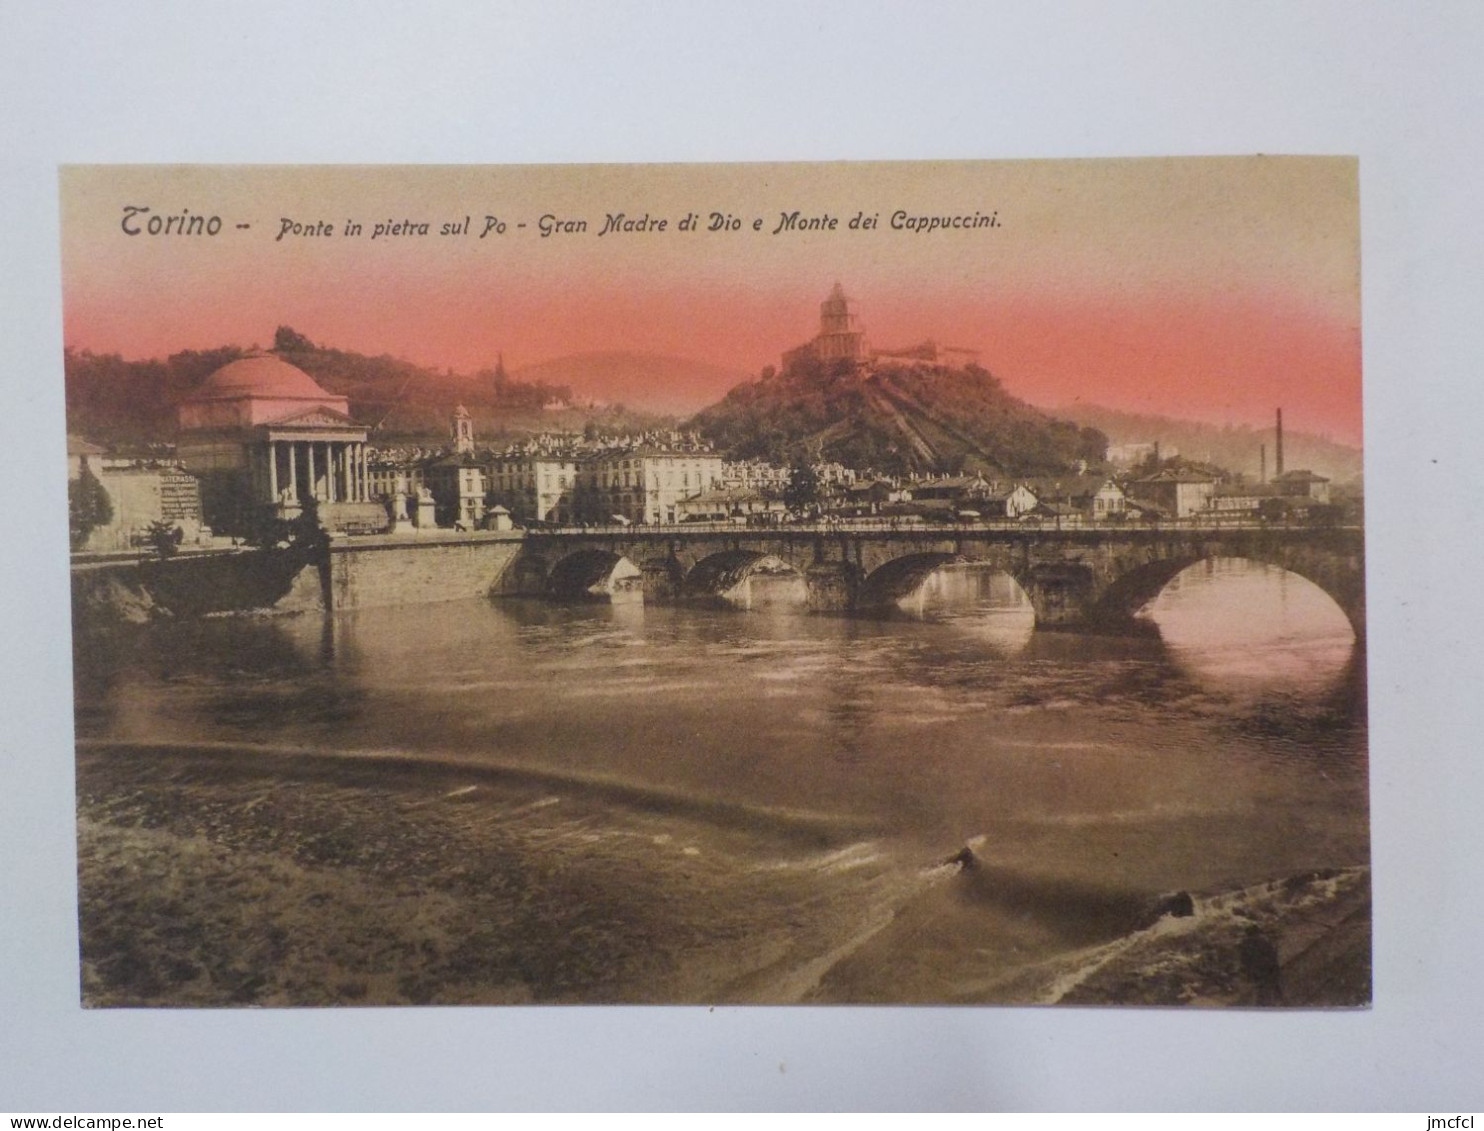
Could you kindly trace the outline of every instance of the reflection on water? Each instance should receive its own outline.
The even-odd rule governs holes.
[[[1009,574],[972,563],[963,563],[940,567],[928,575],[915,591],[899,600],[895,606],[900,612],[919,620],[948,626],[957,632],[970,635],[998,654],[1011,655],[1028,645],[1034,630],[1035,616],[1029,598]]]
[[[801,608],[807,600],[807,584],[798,572],[779,563],[779,568],[757,568],[725,596],[726,603],[743,610],[760,611]]]
[[[920,890],[911,877],[973,839],[994,874],[1049,893],[1075,892],[1086,907],[1124,906],[1127,893],[1196,890],[1368,860],[1363,687],[1341,679],[1355,645],[1347,626],[1319,615],[1307,582],[1241,563],[1220,562],[1185,573],[1149,608],[1160,634],[1122,636],[1032,632],[1029,602],[1008,577],[973,569],[941,569],[888,620],[809,614],[789,604],[789,576],[758,575],[751,593],[766,615],[710,606],[478,601],[273,620],[221,620],[155,626],[115,653],[78,646],[79,734],[139,742],[244,743],[372,757],[389,751],[442,767],[473,762],[540,773],[548,781],[621,783],[628,796],[671,799],[640,816],[643,844],[681,843],[673,799],[702,807],[718,801],[750,813],[817,813],[868,830],[873,868],[901,870],[871,897],[871,923],[896,914],[879,893]],[[940,998],[986,961],[1024,961],[1074,930],[1032,931],[1023,908],[1002,901],[939,907],[940,925],[910,934],[920,998]],[[810,924],[824,956],[863,929],[854,888],[866,873],[831,866],[812,879],[834,918]],[[745,921],[758,885],[717,874],[712,898]],[[738,876],[787,864],[760,845]],[[892,995],[890,954],[877,989],[853,981],[850,996]],[[701,855],[722,849],[687,825],[683,843]],[[615,839],[625,874],[646,875],[646,864]],[[600,809],[571,836],[602,836]],[[693,933],[704,934],[713,912],[697,908]],[[758,921],[776,921],[777,907],[757,905]],[[784,601],[759,600],[775,583]]]
[[[1347,618],[1330,597],[1308,580],[1279,568],[1243,559],[1222,558],[1203,561],[1178,574],[1143,612],[1154,621],[1175,660],[1203,681],[1245,692],[1279,691],[1317,696],[1330,692],[1346,673],[1356,642]]]
[[[270,741],[343,749],[399,750],[437,758],[451,753],[581,773],[599,773],[767,804],[836,806],[933,839],[975,836],[990,821],[1057,814],[1138,798],[1151,806],[1243,808],[1243,781],[1265,793],[1306,783],[1284,782],[1292,741],[1340,759],[1363,753],[1361,691],[1336,709],[1333,687],[1353,647],[1348,635],[1303,635],[1304,592],[1289,580],[1274,618],[1281,632],[1256,646],[1248,636],[1254,618],[1202,614],[1227,587],[1248,608],[1256,588],[1274,583],[1265,573],[1223,568],[1197,580],[1188,575],[1152,611],[1171,644],[1154,637],[1031,632],[1024,597],[1007,578],[976,571],[940,570],[908,619],[872,620],[777,610],[764,616],[716,608],[552,603],[534,600],[454,603],[285,620],[220,620],[160,627],[143,637],[138,655],[79,655],[79,732],[131,739]],[[1057,752],[1085,748],[1074,762]]]

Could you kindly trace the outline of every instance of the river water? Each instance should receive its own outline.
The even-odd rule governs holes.
[[[93,741],[319,753],[354,763],[391,757],[424,761],[490,792],[488,816],[533,855],[553,853],[604,876],[605,915],[644,923],[645,962],[620,958],[612,937],[584,959],[592,981],[529,986],[534,1000],[1055,1000],[1052,974],[1145,924],[1139,915],[1164,892],[1224,893],[1313,869],[1354,868],[1368,863],[1363,658],[1343,614],[1309,582],[1267,567],[1228,559],[1195,566],[1175,579],[1141,617],[1145,632],[1123,636],[1032,631],[1030,606],[1009,577],[959,567],[941,571],[887,618],[810,615],[792,606],[788,579],[759,579],[741,608],[493,600],[369,610],[327,618],[220,619],[151,627],[122,652],[78,651],[78,736]],[[582,908],[567,908],[562,946],[581,949]],[[477,768],[513,774],[527,792],[506,797]],[[970,846],[973,868],[943,863]]]

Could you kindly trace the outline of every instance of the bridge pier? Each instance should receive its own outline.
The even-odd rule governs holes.
[[[859,586],[859,570],[847,561],[821,561],[807,567],[805,577],[807,588],[807,608],[813,612],[845,612],[855,608]]]
[[[1013,574],[1030,601],[1035,614],[1037,628],[1062,629],[1088,627],[1097,619],[1092,613],[1096,590],[1094,574],[1088,566],[1078,563],[1035,565],[1024,571]]]
[[[659,603],[672,603],[682,596],[685,572],[684,566],[672,556],[664,558],[653,558],[640,563],[644,600]]]

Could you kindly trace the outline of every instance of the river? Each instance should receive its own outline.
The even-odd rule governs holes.
[[[1143,633],[1121,636],[1032,631],[1030,607],[1009,577],[961,567],[943,570],[884,619],[807,614],[794,607],[788,580],[758,578],[744,609],[681,605],[466,601],[316,617],[212,619],[150,626],[116,648],[78,647],[76,668],[79,747],[202,759],[155,779],[160,788],[196,790],[244,822],[221,765],[293,781],[306,764],[333,764],[350,813],[366,791],[384,788],[364,767],[397,765],[395,823],[443,822],[447,838],[500,836],[501,858],[549,882],[532,893],[550,915],[480,929],[531,933],[528,950],[502,977],[510,993],[434,984],[412,994],[405,978],[356,983],[369,1000],[871,1001],[1246,1000],[1190,972],[1174,990],[1140,990],[1174,950],[1196,965],[1199,944],[1156,939],[1150,908],[1172,893],[1193,892],[1197,909],[1284,938],[1274,883],[1318,908],[1338,884],[1365,885],[1368,856],[1364,658],[1341,612],[1306,580],[1242,560],[1216,560],[1185,571],[1142,614]],[[345,855],[320,866],[405,878],[392,863]],[[92,892],[84,861],[84,951],[88,952],[88,900],[118,897],[100,881]],[[282,990],[259,1000],[335,1002],[344,996]],[[275,795],[264,821],[291,824],[293,798]],[[418,765],[438,789],[416,796]],[[1114,979],[1094,993],[1090,973]]]

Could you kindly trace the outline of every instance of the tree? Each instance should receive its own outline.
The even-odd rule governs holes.
[[[817,504],[819,497],[819,479],[812,466],[800,463],[792,468],[789,481],[784,493],[784,500],[792,510],[799,511]]]
[[[295,547],[312,554],[321,553],[328,549],[330,541],[329,532],[323,527],[320,520],[318,500],[311,496],[302,500],[300,515],[289,524],[290,540]]]
[[[274,349],[278,352],[310,352],[316,349],[313,342],[287,325],[280,325],[275,332]]]
[[[1311,504],[1308,510],[1308,522],[1315,527],[1332,528],[1340,525],[1344,517],[1344,508],[1336,504],[1317,504]]]
[[[1096,428],[1084,427],[1078,431],[1077,457],[1093,465],[1101,465],[1106,461],[1108,442],[1107,436]]]
[[[85,457],[82,457],[79,478],[69,482],[68,492],[70,541],[73,549],[81,549],[94,529],[112,522],[114,515],[111,500],[106,490],[92,472]]]
[[[171,523],[164,520],[151,521],[146,530],[146,540],[152,546],[159,558],[163,559],[171,557],[177,552],[180,541],[180,531]]]
[[[1261,500],[1258,509],[1259,516],[1266,522],[1280,522],[1287,518],[1289,509],[1287,500],[1281,497],[1269,497]]]

